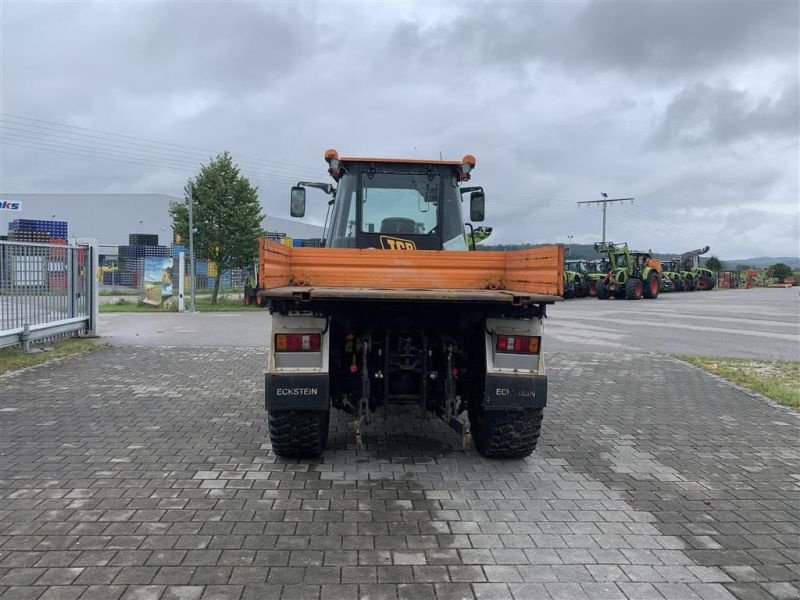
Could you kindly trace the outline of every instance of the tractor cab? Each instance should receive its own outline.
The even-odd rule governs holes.
[[[311,187],[323,190],[331,196],[325,231],[325,246],[336,248],[372,248],[394,250],[466,250],[475,243],[468,244],[462,212],[463,194],[470,193],[470,221],[476,222],[484,220],[484,193],[482,187],[463,187],[476,163],[474,156],[468,155],[460,161],[427,161],[419,160],[340,157],[334,149],[325,152],[329,173],[337,185],[301,181],[291,192],[291,213],[293,217],[303,216],[305,209],[305,187]]]
[[[588,261],[583,259],[574,259],[570,260],[565,260],[565,270],[580,274],[585,275],[589,273]]]

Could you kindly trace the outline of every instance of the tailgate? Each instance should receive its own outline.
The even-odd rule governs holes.
[[[435,251],[288,247],[262,238],[259,243],[259,285],[269,298],[269,289],[292,287],[315,288],[358,288],[362,290],[404,290],[418,296],[422,291],[446,290],[463,293],[480,290],[491,291],[513,290],[514,295],[562,296],[563,290],[563,270],[564,246],[560,244],[507,252],[479,251]]]

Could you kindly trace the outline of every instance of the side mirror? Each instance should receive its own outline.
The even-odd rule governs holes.
[[[305,216],[305,195],[306,191],[304,187],[295,186],[291,188],[290,201],[290,215],[297,218]]]
[[[470,220],[474,222],[480,222],[484,220],[485,216],[485,196],[483,192],[479,191],[475,191],[470,194]]]

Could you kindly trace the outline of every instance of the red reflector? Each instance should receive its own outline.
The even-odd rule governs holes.
[[[321,340],[321,335],[317,333],[313,334],[276,334],[275,339],[275,350],[286,352],[316,352],[320,350]]]
[[[498,334],[496,340],[496,350],[499,352],[533,354],[539,353],[539,337],[535,336],[510,336]]]

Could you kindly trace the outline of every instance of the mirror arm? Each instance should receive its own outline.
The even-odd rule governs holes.
[[[459,193],[462,195],[466,193],[471,192],[477,191],[484,192],[482,186],[473,186],[469,187],[463,187],[459,188]]]
[[[302,181],[298,182],[296,187],[310,187],[322,190],[325,194],[334,195],[335,189],[332,184],[327,183],[311,182],[306,182]]]

